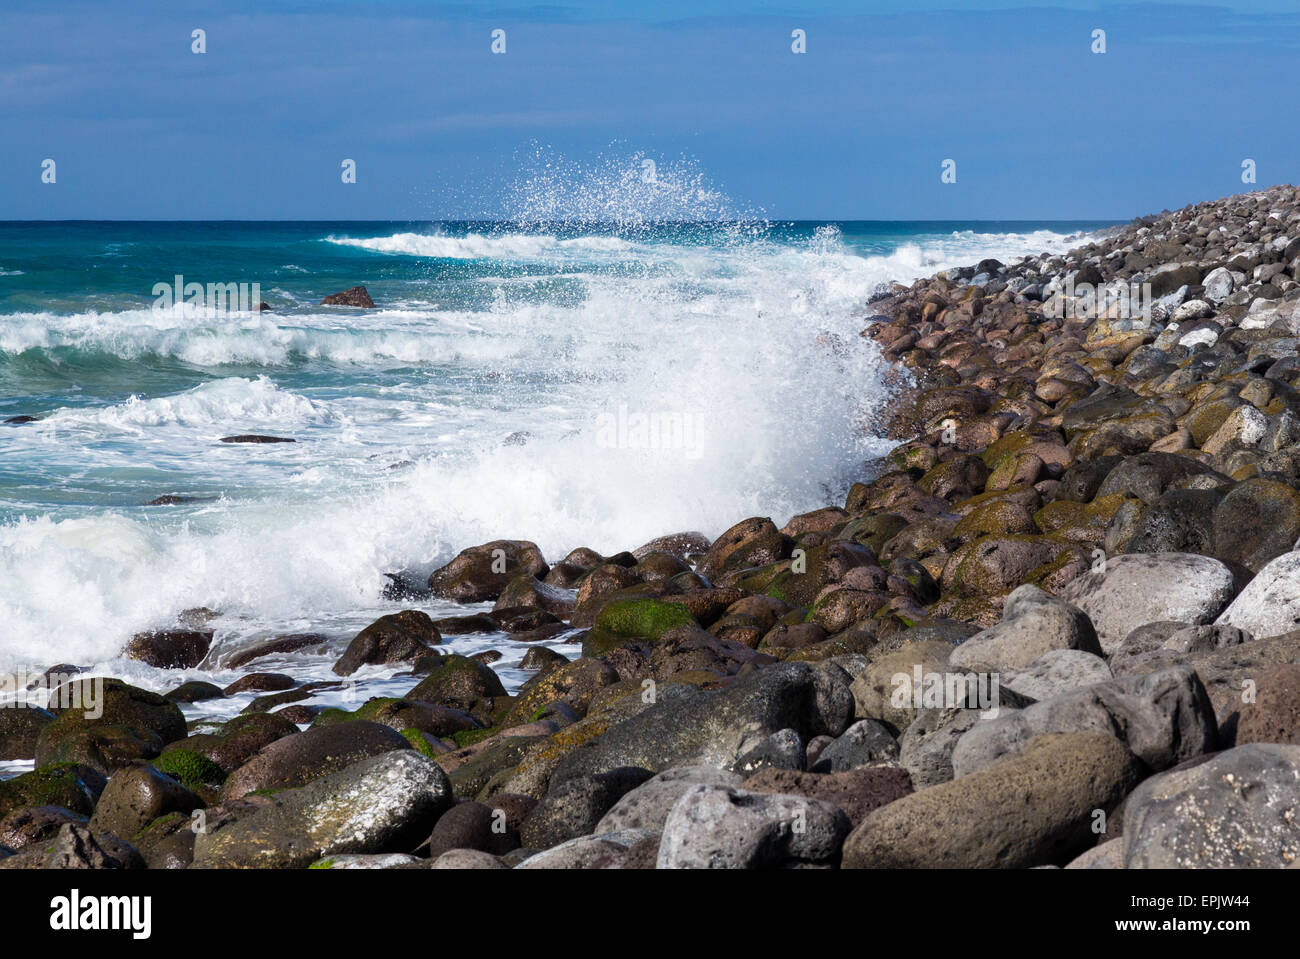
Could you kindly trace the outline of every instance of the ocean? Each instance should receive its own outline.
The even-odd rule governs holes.
[[[952,266],[1068,248],[1097,222],[777,222],[747,218],[712,222],[515,223],[267,222],[0,222],[0,419],[36,417],[0,426],[0,671],[72,663],[164,691],[191,677],[229,683],[237,674],[220,665],[234,650],[279,633],[319,631],[337,639],[330,651],[286,655],[256,666],[320,680],[354,633],[382,614],[413,605],[440,617],[466,611],[445,602],[397,603],[382,598],[388,572],[422,577],[465,547],[496,538],[533,539],[553,562],[580,545],[610,554],[672,531],[697,530],[712,536],[749,515],[788,516],[835,501],[887,445],[873,430],[894,378],[862,330],[873,290]],[[214,648],[201,669],[165,672],[119,658],[124,643],[139,630],[174,626],[182,610],[213,610]],[[194,282],[256,284],[270,311],[213,311],[188,303],[162,309],[155,286]],[[496,634],[448,638],[455,652],[501,651],[495,667],[510,688],[527,677],[515,667],[527,648]],[[367,667],[357,675],[371,695],[411,686],[390,667]],[[358,285],[368,288],[375,309],[320,306],[322,297]],[[219,441],[244,432],[291,438],[295,443],[244,445]],[[238,712],[246,697],[185,707],[209,716]],[[184,498],[176,505],[147,505],[162,495]]]

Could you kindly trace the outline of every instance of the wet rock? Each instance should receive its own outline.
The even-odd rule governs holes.
[[[789,542],[780,532],[769,517],[751,517],[725,531],[712,545],[698,567],[701,574],[712,581],[728,570],[762,566],[779,561],[788,554]]]
[[[185,736],[186,728],[184,717],[177,706],[158,694],[112,679],[95,677],[76,679],[51,692],[51,704],[68,704],[56,711],[55,721],[42,727],[37,741],[36,762],[38,767],[61,761],[87,762],[106,773],[136,758],[153,758],[165,744]]]
[[[201,799],[174,779],[148,764],[141,764],[117,770],[110,778],[95,808],[89,824],[92,831],[101,831],[120,836],[133,836],[151,822],[171,812],[186,814],[204,805]]]
[[[92,831],[89,827],[76,823],[63,824],[49,847],[42,845],[0,861],[0,868],[9,869],[37,868],[44,869],[145,869],[145,861],[132,845],[110,834]]]
[[[230,444],[266,444],[295,443],[296,439],[257,434],[239,434],[220,438],[220,442]]]
[[[338,293],[328,295],[321,300],[321,305],[334,305],[367,308],[374,308],[375,304],[364,285],[358,285]]]
[[[363,721],[351,721],[314,728],[277,739],[262,749],[230,775],[223,788],[222,795],[225,800],[237,799],[258,790],[280,790],[298,787],[371,757],[387,752],[409,749],[410,745],[400,733],[386,726]]]
[[[219,824],[196,837],[194,865],[200,868],[301,868],[329,855],[399,852],[418,843],[452,802],[452,791],[446,775],[435,763],[411,749],[388,752],[354,763],[302,787],[275,794],[268,805]]]
[[[176,703],[190,703],[199,702],[222,698],[226,695],[221,688],[214,684],[202,681],[188,681],[164,694],[164,698]]]
[[[27,847],[45,842],[53,838],[62,826],[69,823],[86,825],[89,821],[87,816],[59,806],[49,805],[19,807],[0,819],[0,845],[19,852]]]
[[[464,550],[449,563],[431,573],[428,583],[430,590],[437,596],[463,603],[481,602],[498,599],[512,577],[521,572],[543,579],[550,570],[535,543],[525,541],[497,540]]]
[[[22,705],[17,702],[0,709],[0,760],[21,760],[32,759],[36,756],[37,744],[41,731],[56,719],[52,713],[33,704]]]
[[[441,636],[428,614],[417,610],[406,610],[382,617],[369,625],[355,636],[342,656],[333,666],[333,673],[344,676],[350,675],[364,665],[411,661],[421,654],[431,652],[431,646],[441,641]]]
[[[272,673],[250,673],[241,677],[221,691],[226,696],[234,695],[242,692],[255,691],[260,692],[289,690],[297,686],[297,681],[292,677],[286,674]]]
[[[164,630],[136,634],[124,650],[123,655],[130,659],[138,660],[155,667],[164,669],[193,668],[201,662],[207,654],[212,642],[213,632],[209,630]]]
[[[42,767],[0,782],[0,817],[26,807],[55,806],[67,809],[75,813],[90,815],[106,785],[106,778],[97,770],[88,766],[68,763]]]
[[[277,654],[288,653],[310,648],[323,646],[329,642],[329,638],[320,633],[299,633],[279,636],[274,639],[258,643],[232,654],[221,663],[225,668],[238,669],[257,659]]]
[[[459,709],[472,714],[487,701],[505,695],[505,690],[496,674],[490,667],[463,656],[449,655],[430,658],[428,675],[403,698]]]

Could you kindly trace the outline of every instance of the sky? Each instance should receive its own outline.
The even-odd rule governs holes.
[[[726,210],[785,219],[1122,219],[1299,178],[1300,128],[1293,115],[1300,86],[1300,5],[1292,0],[1060,4],[956,0],[817,0],[775,3],[758,0],[501,0],[485,4],[376,0],[68,0],[3,0],[0,21],[0,219],[206,219],[423,220],[515,216],[522,185],[548,170],[639,169],[646,158],[727,199]],[[1257,184],[1242,184],[1245,159],[1255,160]],[[493,30],[505,30],[505,53],[492,53]],[[356,164],[356,183],[341,182],[345,159]],[[804,31],[806,53],[792,52],[794,30]],[[206,53],[192,52],[196,29],[205,31]],[[955,162],[955,183],[941,180],[946,159]],[[1092,52],[1097,29],[1105,31],[1106,52]],[[46,159],[54,161],[54,183],[41,182]]]

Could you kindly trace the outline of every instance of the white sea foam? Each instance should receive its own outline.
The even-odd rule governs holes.
[[[489,310],[451,311],[411,304],[354,318],[242,316],[219,328],[198,316],[151,312],[0,316],[0,349],[10,353],[73,344],[130,357],[153,352],[207,367],[236,362],[276,367],[294,353],[341,363],[448,367],[465,381],[423,375],[357,395],[306,395],[262,377],[223,377],[175,395],[53,412],[13,442],[50,444],[46,455],[96,471],[150,468],[233,488],[226,498],[171,512],[120,508],[29,517],[0,526],[0,666],[111,661],[134,630],[170,624],[181,609],[203,605],[222,612],[221,642],[232,642],[279,625],[303,630],[376,610],[385,572],[440,563],[465,546],[501,536],[534,539],[553,560],[579,544],[611,552],[681,528],[715,534],[746,515],[771,515],[777,521],[832,500],[879,445],[859,429],[887,398],[880,355],[860,333],[862,303],[876,285],[991,256],[1006,258],[1060,246],[1059,235],[955,235],[878,256],[859,256],[829,228],[803,246],[762,239],[710,247],[593,237],[563,240],[531,234],[455,238],[404,233],[352,244],[392,255],[636,261],[629,271],[575,270],[582,294],[549,300],[504,283]],[[636,435],[601,439],[601,416],[621,409],[662,419],[689,415],[702,429],[697,450],[639,447]],[[281,450],[221,447],[214,436],[253,429],[309,440]],[[523,445],[502,444],[513,433],[529,434]]]
[[[547,235],[508,234],[496,236],[473,233],[463,236],[403,232],[384,237],[370,238],[328,237],[328,242],[384,253],[455,259],[518,259],[522,260],[553,259],[558,255],[581,256],[593,253],[618,253],[628,251],[633,245],[617,237],[594,236],[565,239]]]

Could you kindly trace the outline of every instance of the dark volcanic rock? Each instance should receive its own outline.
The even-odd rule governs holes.
[[[329,295],[323,298],[320,305],[336,305],[367,308],[374,308],[375,305],[364,285],[358,285],[339,293]]]
[[[343,655],[333,666],[333,672],[345,676],[350,675],[363,665],[410,661],[422,653],[429,652],[431,645],[441,641],[441,636],[428,615],[419,610],[407,610],[382,617],[362,630],[351,642]]]
[[[156,667],[170,669],[195,667],[204,659],[210,648],[214,633],[210,630],[163,630],[136,634],[124,650],[126,658],[135,659]]]

